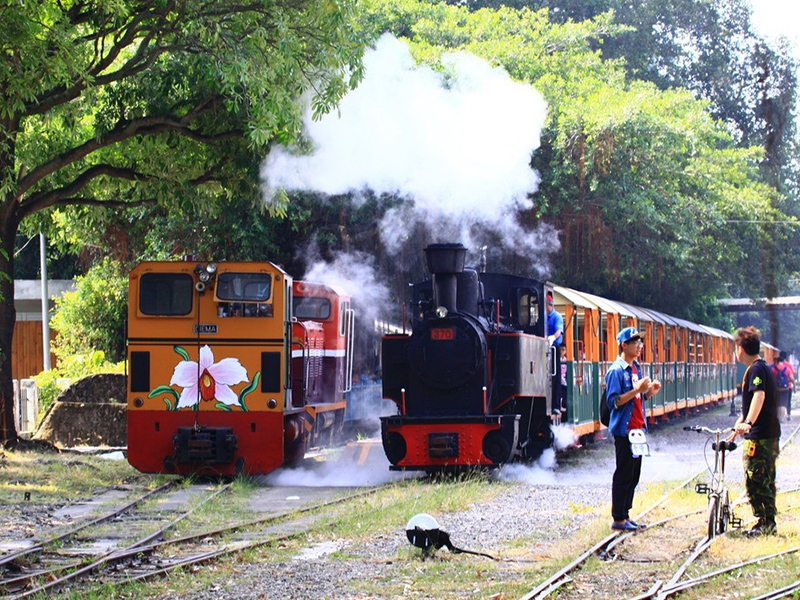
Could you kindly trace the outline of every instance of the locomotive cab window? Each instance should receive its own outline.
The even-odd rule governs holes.
[[[331,303],[329,299],[322,297],[294,297],[294,316],[300,320],[327,320],[331,315]]]
[[[218,274],[215,294],[218,305],[218,316],[223,317],[267,317],[273,315],[273,307],[271,301],[271,276],[266,273],[240,273],[227,272]]]
[[[192,301],[194,293],[194,281],[191,275],[184,273],[146,273],[141,276],[139,287],[139,309],[143,315],[160,316],[180,316],[189,314],[192,309]]]
[[[539,298],[538,293],[534,290],[520,290],[518,294],[518,321],[520,326],[524,328],[532,327],[539,321]]]

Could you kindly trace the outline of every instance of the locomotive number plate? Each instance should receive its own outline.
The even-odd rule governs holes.
[[[195,324],[193,328],[195,334],[216,334],[218,331],[217,324]]]
[[[455,337],[455,328],[431,328],[431,339],[438,341],[444,341],[453,340]]]

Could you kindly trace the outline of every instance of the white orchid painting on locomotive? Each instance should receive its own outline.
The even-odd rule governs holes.
[[[330,286],[293,280],[283,269],[269,262],[231,262],[197,264],[193,262],[144,262],[129,274],[128,344],[128,461],[141,472],[208,475],[263,474],[301,461],[308,446],[331,442],[342,428],[352,370],[353,313],[349,296]]]
[[[592,439],[604,428],[599,419],[599,406],[606,368],[617,356],[616,334],[624,327],[637,327],[646,342],[640,358],[645,375],[662,381],[662,393],[646,402],[647,419],[652,423],[730,399],[736,394],[734,346],[731,334],[653,311],[519,276],[483,272],[465,267],[466,248],[459,244],[433,244],[424,249],[431,279],[412,285],[410,332],[382,338],[383,393],[397,404],[399,414],[381,418],[383,447],[393,470],[456,471],[474,467],[493,468],[509,462],[535,459],[553,444],[553,426],[562,422],[572,428],[576,439]],[[559,362],[547,328],[546,298],[551,298],[563,319],[566,410],[554,395],[553,377],[561,377]]]
[[[382,395],[395,414],[380,417],[382,443],[392,470],[441,471],[496,467],[511,461],[533,459],[553,444],[552,426],[566,423],[578,437],[591,437],[602,431],[598,410],[605,369],[617,356],[616,333],[629,325],[643,331],[646,342],[641,360],[646,374],[662,380],[662,392],[647,404],[647,415],[651,422],[733,397],[736,387],[732,337],[725,332],[529,278],[465,268],[466,248],[459,244],[432,244],[425,250],[430,278],[412,286],[408,324],[381,340]],[[318,283],[297,281],[273,262],[142,262],[129,275],[128,344],[128,460],[135,468],[148,473],[228,475],[266,473],[301,462],[308,448],[336,441],[353,399],[354,311],[346,291]],[[561,412],[550,381],[558,375],[548,337],[545,300],[550,293],[564,319],[563,343],[566,347],[566,412]]]

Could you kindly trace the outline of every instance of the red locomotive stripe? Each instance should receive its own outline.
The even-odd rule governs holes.
[[[402,435],[405,439],[408,452],[404,458],[397,463],[397,467],[414,466],[446,466],[469,465],[489,465],[494,464],[483,454],[482,447],[483,439],[488,432],[499,429],[499,425],[483,423],[465,424],[441,423],[437,424],[408,424],[396,427],[390,426],[388,430]],[[449,434],[454,433],[458,435],[458,456],[442,458],[429,456],[428,439],[430,434]]]
[[[279,412],[220,412],[202,412],[198,419],[201,426],[218,427],[231,427],[237,439],[237,449],[233,459],[245,458],[245,472],[251,474],[262,474],[271,472],[283,464],[283,415]],[[145,411],[128,411],[128,459],[131,465],[143,472],[152,473],[167,473],[164,463],[165,459],[174,455],[173,438],[179,427],[190,427],[195,425],[195,413],[191,411]],[[213,472],[226,475],[235,475],[235,464],[213,465]],[[191,465],[178,465],[180,474],[189,474],[195,471]]]

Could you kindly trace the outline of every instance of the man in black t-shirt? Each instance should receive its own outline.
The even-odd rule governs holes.
[[[760,356],[760,332],[753,327],[739,328],[734,337],[737,360],[747,367],[742,380],[742,415],[737,419],[731,439],[739,435],[744,436],[743,455],[746,488],[753,512],[758,519],[756,525],[748,531],[748,535],[775,534],[776,496],[775,474],[781,431],[778,415],[778,401],[777,388],[771,369]]]

